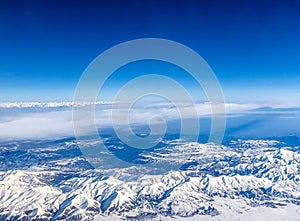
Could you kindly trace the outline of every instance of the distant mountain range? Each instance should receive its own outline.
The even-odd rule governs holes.
[[[96,102],[14,102],[4,103],[0,103],[0,108],[45,108],[64,107],[73,107],[73,106],[77,107],[89,105],[94,104],[92,105],[105,104],[112,104],[112,102],[106,101],[98,101]]]

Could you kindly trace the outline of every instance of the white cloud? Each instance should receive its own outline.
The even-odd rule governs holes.
[[[61,105],[48,104],[52,108],[46,109],[47,105],[43,103],[42,108],[36,107],[33,109],[20,107],[29,107],[31,105],[22,103],[22,105],[15,104],[10,106],[8,105],[0,105],[0,110],[6,109],[2,113],[0,120],[0,139],[7,139],[11,140],[16,139],[55,139],[57,138],[73,136],[72,109],[67,105],[63,109]],[[148,124],[150,119],[160,116],[166,120],[170,120],[181,119],[178,110],[173,106],[167,103],[159,103],[155,104],[146,104],[137,106],[135,109],[131,110],[129,115],[131,124]],[[100,103],[97,105],[96,120],[97,127],[106,127],[111,125],[111,103]],[[229,103],[225,105],[227,114],[237,114],[247,113],[247,111],[267,106],[266,105],[256,104],[243,104]],[[195,104],[199,117],[210,117],[211,111],[210,104],[208,103]],[[184,116],[188,118],[195,117],[191,111],[191,106],[184,106],[182,103]],[[121,107],[117,111],[118,115],[116,116],[125,119],[128,115],[127,110]],[[17,112],[12,109],[17,106],[21,108]],[[128,121],[126,120],[118,121],[126,125]]]
[[[33,113],[25,113],[14,115],[14,118],[10,117],[9,116],[10,120],[3,120],[3,115],[0,124],[0,139],[44,139],[62,137],[69,136],[73,134],[72,118],[71,111],[56,111],[54,112],[49,112],[41,113],[43,112]]]

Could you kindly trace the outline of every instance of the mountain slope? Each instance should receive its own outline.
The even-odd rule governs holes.
[[[100,169],[70,169],[74,165],[84,165],[75,163],[84,160],[79,157],[64,161],[52,159],[52,164],[48,163],[41,170],[33,166],[26,170],[16,169],[0,172],[0,220],[86,220],[114,218],[123,219],[165,219],[196,217],[200,216],[204,219],[217,220],[219,216],[224,221],[229,214],[235,214],[235,217],[242,217],[256,220],[255,215],[256,208],[264,209],[268,211],[288,209],[293,208],[293,220],[300,220],[300,196],[300,155],[297,147],[286,147],[281,143],[274,141],[253,141],[233,141],[228,146],[224,146],[211,144],[185,143],[168,148],[170,149],[159,150],[143,156],[150,161],[162,162],[171,161],[183,163],[181,170],[173,171],[160,175],[141,175],[135,179],[124,181],[124,174],[133,176],[144,169],[135,167],[119,169],[115,169],[114,176],[104,175]],[[58,167],[53,167],[54,163]]]

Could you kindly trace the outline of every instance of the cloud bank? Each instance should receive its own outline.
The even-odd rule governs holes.
[[[0,104],[0,140],[38,139],[55,139],[74,136],[72,117],[72,108],[75,103],[67,102],[59,103],[10,103]],[[168,103],[144,103],[133,107],[128,114],[128,110],[122,109],[122,105],[118,105],[117,114],[127,120],[121,121],[125,125],[129,123],[135,125],[147,125],[150,120],[158,116],[168,121],[177,120],[182,117],[179,113],[175,106]],[[256,114],[261,113],[273,113],[277,111],[278,106],[269,108],[265,108],[266,105],[256,104],[246,104],[229,103],[225,104],[227,115],[232,117],[240,115]],[[110,127],[112,119],[112,102],[99,102],[96,104],[95,121],[97,127],[101,128]],[[208,103],[199,103],[195,105],[199,118],[209,118],[211,115],[211,105]],[[191,107],[182,105],[182,109],[185,113],[183,117],[194,118],[198,116],[188,115]],[[299,113],[299,109],[293,109],[285,107],[280,109],[280,111],[287,111]],[[292,117],[299,117],[298,113]]]

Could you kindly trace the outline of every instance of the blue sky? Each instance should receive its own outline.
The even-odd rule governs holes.
[[[82,73],[89,63],[103,51],[119,43],[133,39],[151,37],[171,39],[186,45],[198,52],[209,64],[216,74],[223,88],[226,100],[238,102],[284,102],[299,103],[300,62],[300,1],[292,1],[173,1],[108,1],[104,4],[100,1],[27,1],[4,0],[0,2],[0,102],[21,101],[53,101],[72,100],[73,92]],[[186,76],[178,74],[179,81],[186,81]],[[116,77],[116,83],[120,80]]]

